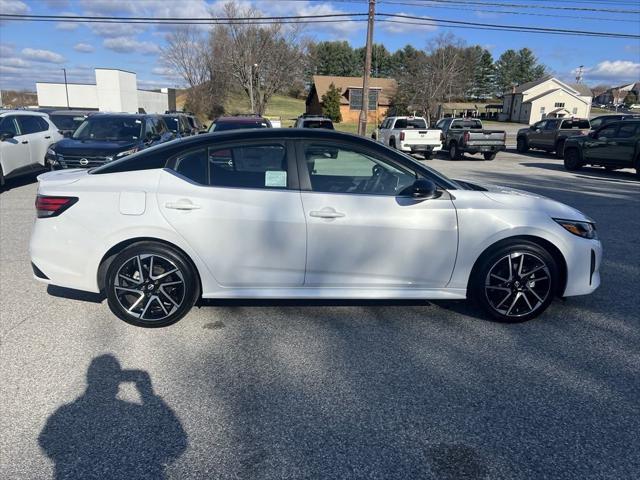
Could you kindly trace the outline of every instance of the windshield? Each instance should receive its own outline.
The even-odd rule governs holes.
[[[60,115],[49,115],[50,119],[58,129],[63,130],[75,130],[85,120],[86,116]]]
[[[264,128],[268,128],[268,124],[264,121],[258,120],[254,122],[218,122],[213,124],[211,130],[216,132],[223,131],[239,129],[247,129]]]
[[[303,124],[304,128],[318,128],[329,129],[333,130],[335,128],[334,127],[331,121],[327,120],[305,120]]]
[[[93,116],[85,121],[75,132],[72,138],[80,140],[93,140],[112,141],[137,140],[142,137],[142,131],[143,123],[141,119],[130,117],[105,117]]]

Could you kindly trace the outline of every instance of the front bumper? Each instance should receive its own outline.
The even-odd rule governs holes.
[[[567,280],[563,296],[567,297],[570,296],[583,295],[591,293],[599,287],[601,282],[600,273],[600,267],[602,260],[603,250],[601,242],[598,240],[577,239],[570,252],[565,252],[565,260],[567,264]]]

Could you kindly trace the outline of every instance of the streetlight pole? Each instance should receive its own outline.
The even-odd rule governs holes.
[[[366,136],[367,121],[369,101],[369,81],[371,66],[373,33],[375,14],[375,0],[369,0],[368,18],[367,35],[365,55],[365,62],[363,76],[362,103],[358,126],[358,135]]]
[[[251,112],[253,114],[255,114],[255,106],[253,90],[254,70],[254,69],[258,67],[258,64],[252,64],[250,67],[249,92],[250,96]]]
[[[69,99],[68,88],[66,70],[66,68],[62,68],[62,69],[64,73],[64,80],[66,96],[67,109],[70,109]]]

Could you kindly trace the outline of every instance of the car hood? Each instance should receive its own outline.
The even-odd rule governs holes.
[[[578,210],[562,203],[543,196],[522,190],[504,186],[497,185],[475,184],[487,190],[483,194],[490,199],[496,202],[511,208],[539,211],[541,211],[553,218],[593,222],[594,221]]]
[[[106,156],[119,153],[130,149],[138,145],[138,142],[129,140],[118,141],[85,140],[67,139],[63,139],[55,144],[54,148],[57,154],[66,155]]]

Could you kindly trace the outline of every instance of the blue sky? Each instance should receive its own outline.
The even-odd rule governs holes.
[[[67,68],[68,82],[93,83],[95,67],[119,68],[136,72],[140,89],[181,85],[179,79],[161,63],[159,57],[169,26],[118,24],[76,24],[21,22],[2,22],[0,26],[0,88],[15,88],[35,90],[35,81],[62,81],[62,68]],[[409,43],[417,48],[424,48],[432,38],[442,32],[452,32],[470,45],[478,44],[490,50],[496,59],[505,49],[528,47],[559,78],[571,80],[578,65],[585,65],[585,82],[592,86],[602,83],[615,85],[640,80],[640,41],[633,39],[614,39],[545,35],[406,25],[377,22],[375,30],[375,41],[393,51]],[[377,11],[435,18],[505,24],[640,34],[640,14],[562,10],[558,8],[574,7],[640,10],[639,4],[629,0],[596,2],[589,0],[584,2],[561,0],[532,1],[516,0],[465,0],[462,5],[421,0],[382,0],[377,7]],[[62,15],[81,14],[100,16],[206,17],[219,11],[225,2],[221,0],[0,0],[0,12]],[[242,0],[241,5],[252,5],[267,15],[300,15],[357,12],[366,12],[366,0],[341,1],[257,0]],[[347,40],[355,47],[363,46],[365,39],[365,24],[345,21],[337,24],[308,25],[304,34],[315,40]],[[499,7],[469,4],[479,2],[517,4],[536,8]],[[516,16],[507,12],[520,12]]]

